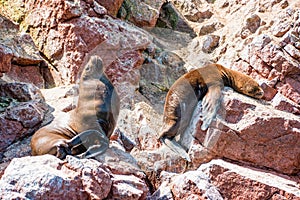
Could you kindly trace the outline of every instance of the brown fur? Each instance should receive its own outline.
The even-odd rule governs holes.
[[[77,107],[67,115],[61,117],[56,119],[50,124],[38,130],[33,136],[31,142],[32,155],[52,154],[60,158],[64,158],[68,154],[76,155],[83,152],[82,157],[91,157],[90,153],[97,153],[96,151],[103,153],[108,147],[108,139],[114,130],[119,112],[119,98],[115,91],[113,86],[104,73],[101,59],[95,56],[93,56],[87,64],[84,69],[81,76],[79,88],[79,95]],[[85,152],[86,149],[91,150],[90,152]]]
[[[176,81],[171,87],[167,95],[164,108],[163,125],[162,131],[159,136],[160,139],[171,138],[175,137],[177,135],[182,134],[189,124],[191,119],[192,114],[199,100],[202,99],[203,115],[204,117],[201,129],[206,130],[216,115],[221,102],[221,91],[224,86],[229,86],[241,93],[256,98],[261,98],[263,95],[263,90],[255,80],[248,76],[236,71],[224,67],[218,64],[210,64],[203,67],[204,68],[195,69],[185,74]]]

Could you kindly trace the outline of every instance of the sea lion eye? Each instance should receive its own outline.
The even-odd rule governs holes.
[[[257,92],[257,88],[249,88],[248,92],[251,94],[253,94]]]

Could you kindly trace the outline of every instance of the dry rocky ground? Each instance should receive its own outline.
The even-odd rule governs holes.
[[[250,0],[180,0],[158,1],[118,0],[98,1],[83,0],[67,1],[58,0],[14,1],[1,0],[0,5],[0,176],[0,199],[213,199],[264,199],[269,200],[300,199],[300,11],[300,3],[296,0]],[[49,155],[30,157],[30,140],[33,133],[59,115],[65,115],[76,106],[78,91],[77,84],[85,60],[91,55],[99,55],[104,63],[105,71],[117,89],[121,100],[121,109],[116,130],[111,138],[110,147],[104,154],[93,159],[78,159],[69,155],[64,161]],[[187,162],[160,143],[157,139],[162,123],[163,105],[167,90],[175,80],[187,71],[202,66],[207,63],[218,63],[251,76],[261,84],[265,92],[264,100],[256,100],[238,93],[227,87],[223,90],[222,106],[216,119],[206,131],[201,131],[201,104],[197,106],[190,126],[179,140],[188,150],[192,162]]]

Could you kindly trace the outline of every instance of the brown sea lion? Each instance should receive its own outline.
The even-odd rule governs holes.
[[[50,124],[39,129],[33,136],[31,142],[32,155],[52,154],[62,159],[67,155],[76,155],[81,158],[88,158],[93,157],[102,153],[108,148],[109,142],[109,138],[114,130],[119,112],[119,98],[114,87],[103,72],[103,67],[102,60],[96,56],[92,56],[89,61],[85,66],[80,79],[78,103],[76,108],[68,113],[57,118]]]
[[[224,86],[230,86],[235,90],[245,95],[259,99],[263,97],[264,93],[262,89],[256,81],[250,77],[239,72],[226,68],[219,64],[210,64],[201,68],[195,69],[185,74],[176,81],[171,87],[167,95],[164,107],[163,124],[162,130],[159,137],[163,142],[173,150],[189,161],[189,157],[185,150],[177,143],[172,138],[183,133],[190,123],[191,117],[198,101],[202,99],[203,117],[203,123],[201,127],[202,130],[206,130],[215,117],[221,102],[221,91]]]

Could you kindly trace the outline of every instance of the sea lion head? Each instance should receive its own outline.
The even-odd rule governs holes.
[[[248,96],[259,99],[263,97],[264,96],[264,92],[263,90],[257,82],[253,79],[251,77],[245,76],[245,79],[243,81],[239,81],[240,85],[235,85],[237,86],[236,90]]]
[[[89,60],[87,64],[85,66],[82,73],[81,78],[83,81],[93,79],[98,79],[101,75],[103,72],[103,64],[101,58],[97,56],[92,56]]]

